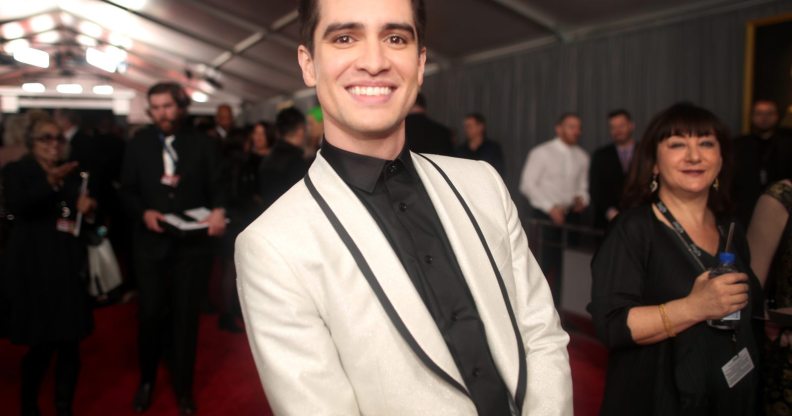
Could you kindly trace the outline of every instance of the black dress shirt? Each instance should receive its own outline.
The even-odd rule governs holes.
[[[510,415],[509,394],[496,368],[486,340],[485,330],[474,301],[434,207],[413,165],[410,153],[406,146],[395,160],[390,161],[347,152],[322,141],[322,155],[359,198],[376,221],[396,253],[443,336],[467,387],[479,415]]]

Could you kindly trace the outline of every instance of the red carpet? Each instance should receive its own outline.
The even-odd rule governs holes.
[[[135,415],[131,408],[131,399],[139,381],[136,364],[136,304],[126,304],[99,309],[95,312],[96,330],[82,345],[83,364],[74,407],[76,416]],[[200,415],[267,416],[271,414],[259,382],[245,336],[218,331],[216,316],[202,316],[196,372],[195,396]],[[602,346],[587,336],[573,334],[569,349],[571,359],[575,401],[575,414],[579,416],[595,416],[601,403],[606,355]],[[19,414],[19,364],[25,348],[11,345],[4,339],[0,344],[0,415],[15,415]],[[162,369],[158,378],[153,404],[145,416],[177,415],[177,407],[166,372]],[[43,386],[40,407],[44,416],[54,415],[52,396],[53,384],[51,374]]]

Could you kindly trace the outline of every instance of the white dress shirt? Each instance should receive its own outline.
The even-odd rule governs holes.
[[[566,209],[571,208],[576,197],[580,197],[587,206],[589,201],[588,184],[589,156],[583,149],[576,145],[568,145],[558,137],[535,147],[529,154],[523,169],[519,188],[521,193],[530,200],[531,206],[548,214],[555,205]]]

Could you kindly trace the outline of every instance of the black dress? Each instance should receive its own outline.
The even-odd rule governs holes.
[[[80,340],[91,332],[92,321],[85,269],[86,247],[79,239],[70,234],[56,230],[56,223],[66,209],[73,214],[79,188],[79,178],[75,175],[69,176],[60,190],[53,189],[47,181],[45,172],[32,156],[28,155],[4,168],[4,193],[6,208],[14,217],[8,238],[5,259],[4,278],[10,303],[9,332],[11,341],[20,344],[35,345],[58,342],[71,342]]]
[[[627,323],[628,312],[632,307],[656,305],[685,297],[690,293],[694,280],[702,271],[670,228],[655,217],[650,204],[623,212],[616,220],[592,262],[592,301],[589,306],[599,338],[608,346],[610,352],[606,380],[605,394],[601,415],[754,415],[757,404],[757,369],[752,371],[730,389],[720,368],[746,347],[755,366],[759,369],[759,358],[752,317],[755,310],[761,313],[762,295],[758,281],[749,268],[747,244],[742,233],[735,233],[734,251],[737,255],[737,269],[749,273],[752,300],[742,312],[740,325],[736,332],[713,329],[704,322],[695,325],[672,338],[650,345],[637,345],[632,339]],[[702,261],[707,268],[717,266],[717,259],[703,251]],[[723,249],[724,242],[722,237],[719,250]]]

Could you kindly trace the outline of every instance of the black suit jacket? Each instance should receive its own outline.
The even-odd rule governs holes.
[[[279,141],[274,145],[270,154],[261,161],[259,168],[260,195],[262,199],[263,207],[265,210],[290,188],[304,177],[307,172],[309,166],[308,162],[303,159],[303,150],[284,141]]]
[[[443,155],[449,156],[453,154],[453,146],[451,130],[441,124],[430,119],[424,114],[411,114],[406,117],[406,142],[409,149],[414,152]]]
[[[159,131],[153,127],[148,127],[137,133],[127,146],[121,176],[121,198],[125,209],[132,219],[138,223],[137,234],[144,246],[152,245],[152,249],[166,246],[171,238],[166,234],[156,234],[146,229],[142,220],[144,211],[151,209],[164,213],[178,213],[192,208],[203,207],[210,209],[225,207],[225,195],[220,150],[217,143],[205,135],[191,130],[182,130],[177,133],[173,145],[178,157],[175,174],[180,177],[178,186],[174,187],[164,185],[160,182],[164,172],[162,143]]]
[[[624,186],[625,186],[626,175],[623,171],[616,146],[615,144],[610,144],[597,149],[594,153],[591,160],[589,176],[589,189],[591,202],[595,215],[595,226],[603,228],[607,226],[606,211],[612,207],[618,209]]]
[[[90,135],[79,128],[70,141],[71,150],[67,160],[79,162],[78,171],[87,171],[90,175],[89,182],[89,191],[92,197],[96,198],[99,204],[99,214],[103,215],[109,212],[115,212],[118,205],[116,191],[113,184],[118,181],[123,160],[124,145],[122,139],[109,135]]]

